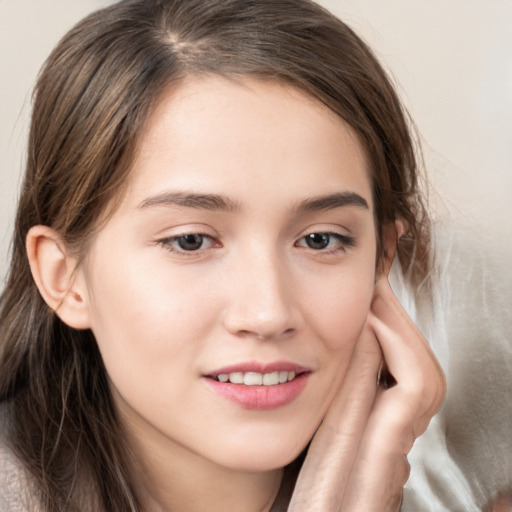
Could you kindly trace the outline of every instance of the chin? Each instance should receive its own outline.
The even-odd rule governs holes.
[[[224,459],[222,465],[229,467],[234,470],[250,472],[263,472],[276,470],[284,467],[292,462],[299,456],[309,443],[309,439],[300,443],[292,443],[289,439],[275,438],[271,440],[264,438],[262,443],[248,443],[241,447],[233,447],[232,456],[230,460]]]

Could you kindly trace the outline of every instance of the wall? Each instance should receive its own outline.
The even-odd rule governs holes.
[[[393,75],[405,102],[415,120],[423,141],[428,172],[434,189],[432,196],[434,208],[444,216],[448,209],[456,222],[468,223],[490,235],[496,243],[512,245],[512,118],[512,1],[507,0],[345,0],[322,0],[322,4],[340,16],[368,41]],[[20,174],[22,170],[30,103],[30,92],[41,64],[55,43],[74,22],[90,11],[109,2],[102,0],[0,0],[0,280],[4,274]]]

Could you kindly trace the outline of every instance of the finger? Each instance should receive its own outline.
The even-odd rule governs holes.
[[[385,360],[387,368],[397,383],[407,382],[408,386],[411,390],[423,385],[422,372],[418,372],[418,367],[424,366],[422,358],[427,352],[423,346],[423,342],[417,332],[398,332],[390,327],[385,323],[370,312],[368,321],[378,340]],[[421,345],[420,349],[415,345]]]
[[[408,479],[409,467],[407,456],[417,436],[424,431],[440,403],[432,399],[432,384],[435,389],[443,386],[429,381],[422,374],[436,373],[437,367],[427,362],[426,366],[418,360],[415,353],[386,326],[381,323],[380,330],[376,329],[377,334],[390,368],[397,376],[397,385],[391,389],[379,389],[359,449],[358,456],[345,491],[342,508],[343,512],[356,512],[362,510],[368,512],[399,511],[403,487]],[[387,343],[396,345],[390,349],[386,347]],[[397,370],[397,366],[402,367],[401,371]]]
[[[421,334],[419,330],[396,297],[386,277],[381,277],[375,284],[373,301],[371,307],[372,312],[385,323],[399,332],[420,336],[424,344],[428,346],[427,342]]]
[[[341,388],[311,443],[307,456],[300,473],[288,511],[297,512],[336,511],[341,503],[343,494],[359,449],[360,442],[374,401],[377,386],[376,377],[382,361],[382,355],[378,344],[370,327],[365,327],[355,347],[353,355]]]
[[[418,385],[433,398],[436,410],[440,407],[445,393],[446,384],[443,371],[428,343],[396,298],[387,280],[383,279],[377,283],[371,313],[368,321],[374,330],[383,350],[384,358],[389,369],[395,379],[407,383],[409,389],[413,390]]]
[[[378,338],[389,370],[396,381],[396,386],[384,393],[375,408],[392,407],[394,412],[388,414],[394,420],[395,428],[399,428],[400,421],[406,424],[409,420],[414,428],[415,437],[419,436],[426,429],[431,418],[441,407],[445,395],[446,387],[445,378],[441,368],[428,346],[420,335],[408,332],[402,334],[392,329],[373,315],[369,320]]]
[[[375,295],[368,321],[380,344],[386,364],[396,381],[396,385],[390,389],[379,389],[359,449],[358,456],[344,493],[342,508],[343,512],[355,512],[361,510],[377,512],[399,511],[403,486],[408,478],[409,470],[407,456],[416,437],[425,430],[432,416],[440,406],[445,389],[444,376],[426,341],[396,299],[386,279],[380,279],[376,286]]]
[[[375,396],[377,375],[382,362],[382,352],[373,330],[366,324],[354,348],[351,360],[341,387],[322,424],[321,429],[328,430],[333,433],[346,431],[347,426],[352,424],[345,420],[352,415],[356,418],[360,418],[362,410],[370,410]]]

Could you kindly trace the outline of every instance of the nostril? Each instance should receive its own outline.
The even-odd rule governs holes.
[[[275,339],[280,339],[291,336],[295,332],[295,328],[288,328],[281,332],[272,333],[264,334],[256,334],[256,339],[258,340],[265,341]]]

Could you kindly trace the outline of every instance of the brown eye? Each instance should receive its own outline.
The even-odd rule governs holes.
[[[312,233],[304,237],[307,246],[312,249],[321,250],[326,248],[329,246],[331,239],[331,235],[327,233]]]
[[[195,251],[201,249],[203,245],[204,240],[204,236],[200,234],[189,234],[178,237],[176,237],[175,240],[176,245],[181,249],[185,251]]]
[[[296,246],[303,247],[317,251],[321,251],[328,254],[340,251],[344,251],[349,247],[353,247],[355,244],[355,240],[353,237],[333,232],[313,232],[303,237],[296,242]]]
[[[159,240],[158,243],[159,244],[166,249],[175,254],[179,254],[184,255],[188,253],[203,251],[211,248],[220,246],[219,242],[210,236],[205,234],[195,233],[188,233],[182,235],[169,237]]]

